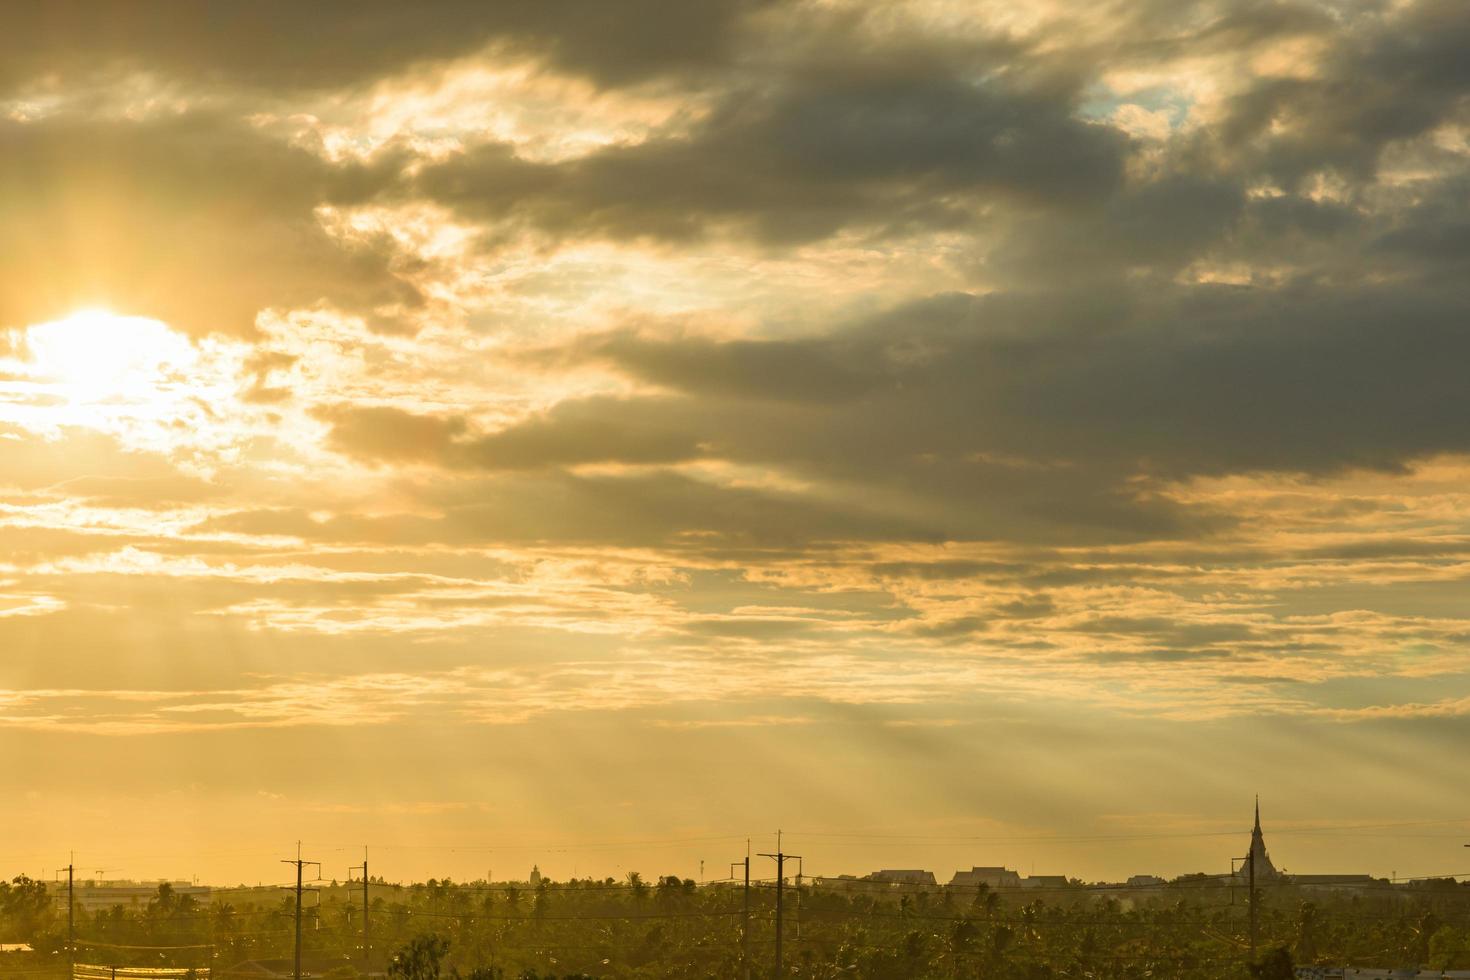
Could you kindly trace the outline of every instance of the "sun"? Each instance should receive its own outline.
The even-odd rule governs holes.
[[[141,317],[121,316],[102,309],[84,309],[60,320],[33,326],[27,330],[25,340],[37,379],[55,383],[71,401],[95,401],[120,397],[146,399],[191,367],[197,359],[197,352],[189,340],[159,321]]]
[[[126,450],[171,455],[201,474],[221,460],[233,458],[252,430],[250,416],[239,400],[251,346],[242,342],[212,337],[193,339],[158,320],[89,307],[59,319],[0,334],[0,439],[7,433],[26,432],[47,440],[66,438],[68,433],[85,431],[105,435]]]
[[[215,406],[227,403],[236,385],[236,361],[222,364],[217,350],[208,341],[197,343],[158,320],[92,308],[78,311],[58,320],[34,324],[12,334],[8,353],[0,357],[0,426],[14,426],[52,438],[66,429],[81,428],[109,434],[129,447],[167,451],[209,432],[206,420]]]

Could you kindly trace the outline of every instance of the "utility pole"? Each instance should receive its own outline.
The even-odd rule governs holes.
[[[743,969],[745,980],[749,980],[751,967],[750,960],[749,935],[750,917],[750,865],[749,844],[748,840],[748,852],[743,861],[744,874],[742,920],[742,953]]]
[[[349,879],[353,870],[361,870],[364,909],[362,930],[363,940],[364,973],[368,972],[370,965],[370,921],[369,877],[367,849],[364,845],[364,860],[361,866],[349,868]]]
[[[775,856],[777,863],[776,901],[775,906],[775,977],[780,980],[784,971],[783,962],[783,919],[784,864],[785,856],[779,849]]]
[[[802,887],[804,875],[804,862],[798,855],[798,871],[796,877],[796,942],[801,943],[801,907]]]
[[[1252,963],[1256,962],[1257,942],[1257,896],[1255,882],[1255,848],[1252,847],[1248,859],[1249,919],[1249,930],[1250,958]]]
[[[282,858],[282,863],[293,864],[296,870],[295,897],[295,912],[294,919],[295,935],[293,980],[301,980],[302,976],[302,910],[303,882],[303,866],[309,864],[316,866],[320,877],[321,862],[306,861],[301,858],[301,844],[298,840],[297,856],[294,860]]]
[[[777,864],[775,928],[775,975],[779,980],[784,974],[783,951],[783,902],[784,880],[784,862],[789,858],[801,859],[799,855],[788,855],[783,852],[780,845],[781,835],[778,830],[778,850],[775,854],[763,853],[759,855],[775,859]]]
[[[741,952],[742,974],[745,980],[750,979],[749,939],[750,901],[750,859],[749,852],[743,861],[730,863],[731,870],[738,866],[743,867],[744,877],[742,895]]]
[[[75,977],[76,953],[74,918],[75,905],[74,898],[74,852],[70,853],[67,869],[68,923],[68,943],[69,963],[72,977]]]

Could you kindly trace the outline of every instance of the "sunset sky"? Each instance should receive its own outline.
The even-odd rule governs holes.
[[[339,878],[367,843],[388,878],[614,874],[719,874],[781,827],[812,873],[996,865],[1089,878],[1224,870],[1244,851],[1256,792],[1275,863],[1302,872],[1470,873],[1470,382],[1470,16],[1461,0],[892,0],[684,0],[359,3],[12,0],[0,36],[0,760],[0,875],[51,873],[67,856],[112,876],[274,880],[298,839]]]

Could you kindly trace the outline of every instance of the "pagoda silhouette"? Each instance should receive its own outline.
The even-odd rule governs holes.
[[[1260,819],[1259,797],[1257,795],[1255,805],[1255,819],[1250,846],[1240,866],[1239,875],[1246,876],[1249,872],[1252,862],[1254,862],[1254,874],[1257,880],[1282,877],[1282,872],[1273,865],[1264,842]]]

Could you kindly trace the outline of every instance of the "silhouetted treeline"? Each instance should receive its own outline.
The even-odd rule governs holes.
[[[1470,886],[1446,880],[1405,887],[1305,891],[1285,884],[1260,888],[1258,961],[1248,970],[1248,899],[1243,890],[1204,880],[1131,890],[1074,885],[1038,893],[886,887],[859,882],[842,887],[787,886],[784,917],[786,974],[793,977],[875,980],[918,978],[1207,978],[1274,977],[1295,964],[1470,969]],[[632,873],[624,879],[461,884],[439,879],[408,887],[376,882],[370,888],[370,951],[363,948],[362,885],[324,884],[303,903],[303,963],[307,973],[336,980],[387,974],[395,980],[541,980],[571,977],[646,978],[741,978],[743,893],[739,883],[702,884],[669,875],[649,882]],[[163,885],[147,903],[76,915],[77,961],[104,965],[210,967],[218,978],[290,976],[294,941],[294,894],[275,887],[216,890],[206,906]],[[34,952],[0,953],[0,980],[66,975],[66,908],[39,883],[19,878],[0,886],[0,935],[6,943],[29,943]],[[770,977],[774,959],[774,887],[766,881],[751,889],[749,953],[753,977]]]

